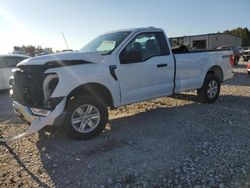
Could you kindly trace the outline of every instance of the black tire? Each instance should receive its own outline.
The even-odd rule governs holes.
[[[67,112],[67,114],[64,125],[64,130],[66,135],[74,139],[79,140],[87,140],[95,137],[99,135],[104,129],[105,128],[108,121],[108,113],[107,106],[105,105],[97,99],[93,97],[89,96],[85,96],[87,97],[79,97],[75,99],[74,99],[68,103],[66,108]],[[95,128],[91,131],[86,133],[81,132],[77,130],[74,127],[71,120],[72,116],[76,109],[84,105],[90,105],[95,107],[99,110],[100,118],[99,122]]]
[[[208,74],[205,79],[202,87],[201,88],[197,90],[198,97],[200,98],[201,102],[206,103],[212,103],[218,98],[220,91],[220,82],[217,76],[212,74]],[[212,83],[210,84],[215,83],[217,84],[217,89],[214,95],[210,97],[208,93],[210,88],[209,84]]]

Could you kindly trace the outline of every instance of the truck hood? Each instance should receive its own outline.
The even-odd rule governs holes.
[[[102,55],[97,52],[88,52],[82,53],[84,52],[65,52],[63,53],[58,53],[47,55],[40,56],[34,57],[24,60],[21,62],[17,64],[17,67],[21,66],[30,65],[44,65],[45,63],[52,62],[72,62],[77,61],[79,65],[80,61],[84,62],[95,63],[100,63],[104,61],[104,59]],[[74,64],[73,62],[72,64]]]

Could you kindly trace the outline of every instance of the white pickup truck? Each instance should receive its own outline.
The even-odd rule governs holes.
[[[115,108],[120,106],[164,96],[170,96],[184,91],[193,90],[197,90],[198,95],[203,102],[210,103],[214,102],[218,97],[220,90],[220,83],[233,77],[232,68],[232,51],[222,50],[207,51],[183,52],[179,49],[171,50],[170,44],[163,30],[158,28],[148,27],[150,28],[142,28],[122,30],[112,32],[101,35],[89,43],[79,51],[54,54],[30,58],[19,63],[10,80],[11,89],[10,93],[13,100],[13,106],[16,114],[26,121],[30,123],[29,129],[19,137],[36,132],[47,125],[52,125],[61,124],[64,128],[67,135],[75,139],[90,139],[100,134],[106,126],[108,119],[108,107]]]

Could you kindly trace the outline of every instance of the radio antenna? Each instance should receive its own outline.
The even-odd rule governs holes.
[[[67,48],[69,51],[69,48],[65,37],[63,32],[62,31],[62,35]]]

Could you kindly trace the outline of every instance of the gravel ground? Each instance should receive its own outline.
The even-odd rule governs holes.
[[[235,70],[235,75],[233,79],[223,84],[219,100],[212,104],[202,104],[197,101],[195,92],[188,92],[169,98],[163,98],[127,106],[110,111],[110,120],[105,132],[98,137],[88,141],[75,141],[66,137],[60,129],[43,130],[36,134],[11,143],[0,145],[0,187],[102,187],[191,187],[199,188],[210,187],[250,187],[250,76],[246,74],[245,64],[241,62]],[[27,126],[13,114],[8,93],[1,91],[0,96],[0,134],[5,135],[23,131]]]

